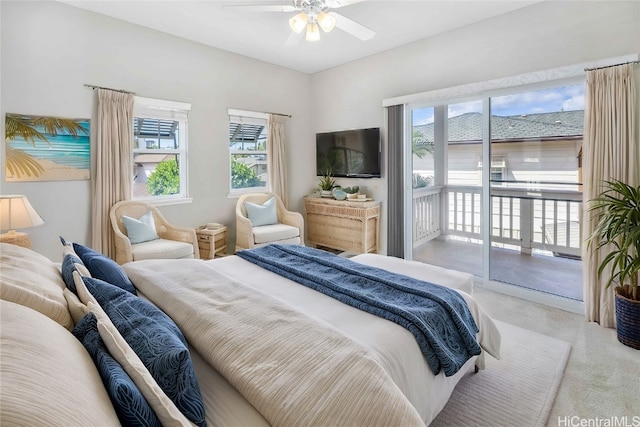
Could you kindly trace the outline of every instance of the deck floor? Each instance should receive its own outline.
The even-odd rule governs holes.
[[[583,301],[582,276],[582,262],[578,260],[537,254],[531,255],[522,255],[516,251],[492,247],[490,261],[490,276],[491,280],[507,283],[576,300]],[[446,241],[435,239],[413,250],[413,256],[414,260],[469,273],[482,278],[482,245],[451,240]]]

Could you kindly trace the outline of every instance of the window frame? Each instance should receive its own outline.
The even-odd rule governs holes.
[[[228,197],[232,198],[236,198],[244,194],[256,192],[265,192],[269,191],[270,185],[268,176],[270,165],[268,143],[269,145],[269,115],[266,113],[244,110],[234,109],[228,109],[228,124],[227,141],[229,157],[229,174],[228,172],[229,184],[228,188],[229,190]],[[266,160],[267,177],[263,186],[247,187],[235,189],[231,186],[233,185],[232,168],[233,156],[238,155],[245,155],[250,154],[248,150],[232,150],[231,143],[229,136],[231,123],[264,124],[265,142],[265,149],[251,151],[250,153],[264,155]]]
[[[182,102],[164,100],[134,96],[133,120],[139,118],[157,120],[178,121],[178,148],[161,148],[155,149],[139,148],[134,135],[134,140],[132,144],[132,162],[137,154],[161,154],[176,155],[179,169],[179,193],[167,195],[136,197],[133,191],[135,177],[132,177],[132,200],[143,201],[157,205],[165,205],[192,201],[189,197],[188,184],[188,113],[191,109],[191,104]],[[135,166],[135,161],[132,165],[132,171]]]

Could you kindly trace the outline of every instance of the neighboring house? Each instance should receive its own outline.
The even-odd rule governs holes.
[[[491,126],[492,149],[491,174],[491,181],[517,181],[557,183],[579,183],[581,178],[581,153],[584,111],[579,110],[500,117],[492,115]],[[448,119],[449,142],[447,147],[448,159],[448,185],[482,185],[482,113],[467,113]],[[414,156],[413,163],[414,173],[426,176],[434,176],[433,159],[430,154],[421,159]],[[434,124],[414,126],[414,135],[419,132],[421,144],[434,144]],[[542,188],[560,188],[566,190],[578,190],[578,186],[547,184]]]

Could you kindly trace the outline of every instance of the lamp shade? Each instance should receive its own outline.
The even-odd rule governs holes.
[[[44,224],[42,219],[34,209],[25,195],[2,195],[0,198],[0,230],[9,230],[33,227]]]
[[[301,12],[290,19],[289,22],[290,28],[296,33],[300,33],[305,27],[307,25],[308,17],[305,12]]]
[[[307,24],[306,39],[308,41],[316,41],[320,40],[320,36],[319,27],[317,23],[318,22],[310,22]]]
[[[336,19],[332,16],[329,14],[324,12],[320,12],[317,16],[317,22],[324,32],[329,32],[335,27],[336,23]]]

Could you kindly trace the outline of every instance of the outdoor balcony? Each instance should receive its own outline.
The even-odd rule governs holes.
[[[582,193],[578,191],[565,191],[553,189],[532,191],[505,187],[493,187],[491,199],[491,222],[490,279],[576,300],[582,300],[582,264],[580,260],[582,240],[581,231]],[[482,188],[477,186],[447,186],[413,189],[413,259],[419,261],[468,272],[483,277],[481,197]]]

